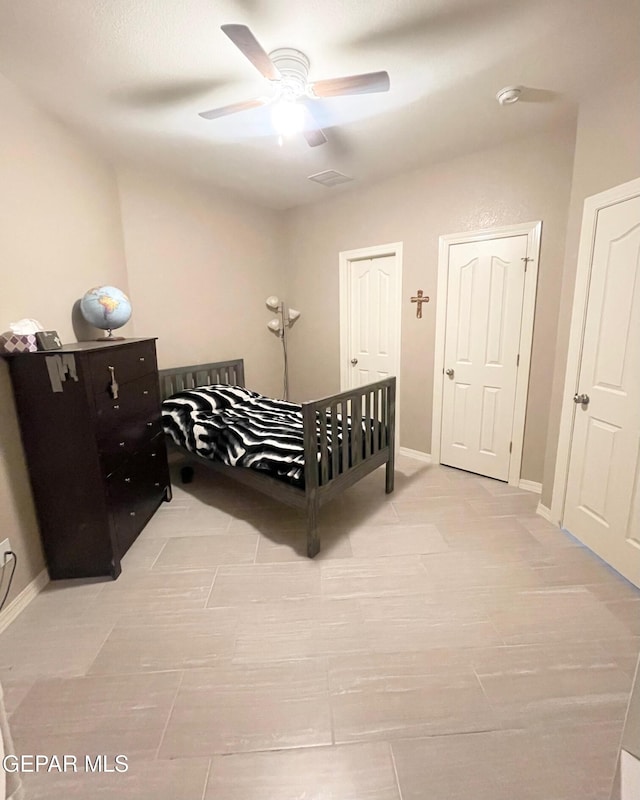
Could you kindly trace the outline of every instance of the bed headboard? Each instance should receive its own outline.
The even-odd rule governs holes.
[[[180,391],[206,385],[217,384],[224,384],[244,386],[244,363],[242,358],[234,360],[172,368],[159,371],[160,388],[161,398],[163,400]]]

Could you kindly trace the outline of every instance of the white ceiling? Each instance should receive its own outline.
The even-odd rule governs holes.
[[[90,139],[111,158],[155,165],[208,185],[232,189],[265,205],[283,208],[322,198],[356,184],[330,189],[306,180],[309,175],[327,169],[342,171],[361,184],[546,128],[574,115],[579,100],[638,67],[640,0],[0,0],[0,72],[32,96],[40,105]],[[266,107],[207,122],[197,112],[263,94],[266,81],[220,30],[222,23],[247,24],[265,50],[293,46],[310,57],[310,80],[381,70],[390,72],[390,92],[313,101],[315,113],[330,141],[311,149],[301,136],[279,147]],[[521,103],[500,107],[494,97],[501,87],[516,84],[524,87]]]

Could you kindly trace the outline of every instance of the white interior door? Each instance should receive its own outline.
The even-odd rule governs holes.
[[[396,446],[399,446],[401,406],[400,401],[400,352],[402,265],[403,246],[400,242],[341,252],[339,257],[340,281],[340,330],[341,388],[345,390],[391,376],[396,376]]]
[[[634,583],[640,587],[640,469],[639,459],[640,437],[640,195],[598,209],[595,220],[595,234],[587,247],[590,266],[586,311],[573,420],[563,526]]]
[[[509,480],[509,473],[519,357],[529,236],[523,234],[454,244],[449,247],[444,354],[440,456],[441,463],[505,481]]]
[[[392,326],[390,324],[390,314],[391,292],[395,259],[393,255],[350,262],[351,307],[350,311],[351,375],[351,386],[358,386],[388,377],[394,371],[393,357],[394,347]]]
[[[356,387],[398,374],[398,351],[399,339],[398,310],[400,289],[397,256],[393,254],[369,258],[351,259],[347,260],[348,304],[348,318],[346,325],[348,332],[348,345],[344,354],[348,359],[346,388]]]

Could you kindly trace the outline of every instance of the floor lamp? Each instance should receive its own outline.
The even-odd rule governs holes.
[[[284,372],[283,379],[283,392],[285,401],[289,399],[288,372],[287,331],[289,330],[301,315],[301,312],[295,309],[287,307],[277,296],[273,295],[267,298],[266,302],[266,306],[278,315],[270,320],[267,324],[268,329],[281,340],[283,349]]]

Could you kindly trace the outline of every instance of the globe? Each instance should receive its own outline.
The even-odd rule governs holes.
[[[131,316],[131,305],[127,296],[118,288],[111,286],[101,286],[90,289],[79,302],[82,315],[88,323],[97,328],[108,331],[108,337],[112,337],[112,331],[126,324]]]

